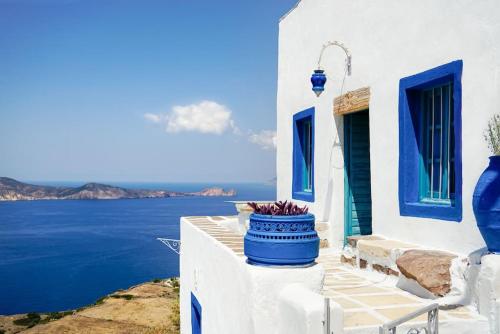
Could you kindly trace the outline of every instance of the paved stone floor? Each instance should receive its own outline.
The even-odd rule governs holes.
[[[357,269],[340,262],[340,254],[332,253],[327,251],[321,253],[317,260],[318,263],[324,266],[326,274],[322,294],[339,304],[344,310],[344,328],[347,333],[357,333],[364,329],[374,333],[378,333],[377,328],[384,323],[394,320],[423,307],[433,302],[415,296],[396,287],[394,278]],[[200,216],[198,217],[184,217],[187,221],[196,226],[232,250],[238,257],[244,257],[243,248],[243,236],[233,232],[224,225],[237,220],[237,216]],[[486,321],[483,317],[479,316],[473,309],[466,307],[462,307],[452,310],[439,310],[439,324],[446,322],[467,322]],[[414,320],[414,324],[426,322],[426,314]]]
[[[326,274],[322,293],[340,305],[344,310],[344,327],[347,332],[364,327],[369,328],[377,327],[385,323],[399,318],[432,303],[432,300],[423,299],[395,287],[395,278],[379,274],[369,273],[341,263],[338,254],[321,254],[317,262],[324,266]],[[467,307],[462,307],[452,310],[439,310],[439,322],[443,323],[458,320],[467,320],[472,321],[485,320],[473,310]],[[426,323],[427,315],[424,315],[409,323]]]
[[[238,256],[244,257],[243,248],[243,236],[231,231],[223,225],[237,220],[237,216],[195,216],[193,217],[183,217],[188,221],[205,232],[209,235],[228,247]]]

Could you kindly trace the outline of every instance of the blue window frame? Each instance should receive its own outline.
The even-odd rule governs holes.
[[[191,293],[191,322],[192,334],[201,334],[202,332],[202,307],[193,293]]]
[[[400,80],[399,103],[399,196],[400,215],[408,216],[431,218],[453,221],[462,221],[461,126],[461,78],[463,65],[462,61],[458,60]]]
[[[293,120],[293,169],[292,192],[292,198],[310,202],[314,202],[314,112],[314,108],[309,108],[294,115]]]

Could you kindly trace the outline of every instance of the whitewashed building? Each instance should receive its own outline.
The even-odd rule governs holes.
[[[245,212],[240,212],[240,219],[233,217],[186,217],[181,220],[181,333],[378,333],[382,326],[435,303],[440,304],[439,333],[500,333],[500,261],[496,255],[488,255],[476,224],[471,203],[476,182],[488,163],[489,152],[483,137],[489,118],[500,110],[500,4],[497,0],[474,1],[398,0],[375,1],[344,0],[302,0],[279,20],[279,47],[277,107],[277,199],[288,199],[307,205],[315,215],[322,245],[317,264],[311,267],[282,269],[251,266],[245,262],[241,233]],[[327,75],[325,89],[319,97],[311,90],[310,75],[319,65]],[[410,250],[414,251],[410,266],[420,265],[425,277],[413,277],[402,256]],[[418,319],[398,325],[398,334],[419,327]],[[426,286],[429,272],[441,278],[436,286]],[[350,59],[350,75],[347,67],[348,55]]]

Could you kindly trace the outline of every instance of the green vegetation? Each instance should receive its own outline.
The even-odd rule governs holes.
[[[5,330],[1,329],[0,330],[0,334],[5,334]]]
[[[40,323],[46,323],[53,320],[57,320],[69,315],[73,314],[73,311],[64,311],[60,312],[52,312],[48,314],[46,318],[40,321]]]
[[[44,324],[54,320],[57,320],[69,315],[73,314],[73,311],[63,311],[61,312],[52,312],[45,315],[45,316],[35,312],[29,313],[23,318],[20,318],[13,321],[14,324],[18,326],[23,326],[29,328],[33,327],[39,324]],[[4,334],[1,330],[0,334]]]
[[[112,295],[109,297],[116,298],[120,298],[128,300],[130,300],[134,298],[134,296],[129,294],[122,294],[118,295]]]
[[[485,139],[488,144],[488,146],[494,155],[500,155],[500,114],[495,114],[490,120],[488,124],[488,128],[485,133],[484,135]]]
[[[168,280],[172,287],[180,287],[180,283],[178,278],[177,277],[173,277]]]
[[[157,278],[153,280],[153,283],[160,283],[162,280],[158,278]]]
[[[27,314],[24,318],[17,319],[13,321],[14,324],[18,326],[24,326],[28,328],[34,327],[36,325],[40,322],[41,318],[40,314],[33,312]]]
[[[170,277],[167,282],[172,286],[174,292],[177,294],[179,293],[180,285],[179,279],[176,277]]]
[[[109,296],[105,296],[103,297],[102,297],[97,300],[96,301],[93,305],[99,305],[103,304],[104,300]]]

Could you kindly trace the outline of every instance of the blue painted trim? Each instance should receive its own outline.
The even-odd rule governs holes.
[[[315,198],[314,165],[315,130],[315,107],[310,108],[297,113],[293,117],[293,142],[292,187],[292,199],[301,200],[309,202],[314,202]],[[312,140],[311,147],[311,155],[312,159],[311,163],[312,177],[312,184],[311,191],[304,191],[302,182],[304,163],[303,150],[302,152],[298,125],[302,119],[308,118],[309,116],[311,120],[311,136]]]
[[[417,217],[430,218],[460,222],[462,218],[462,139],[461,114],[462,88],[461,81],[463,66],[462,60],[458,60],[400,80],[399,91],[399,199],[400,215]],[[453,82],[454,131],[455,145],[454,151],[455,157],[455,199],[453,203],[437,203],[421,202],[419,198],[419,174],[420,156],[419,152],[420,122],[421,117],[420,106],[418,99],[418,92],[426,88],[442,84],[449,81]]]
[[[202,332],[202,307],[193,293],[191,293],[191,322],[192,334],[201,334]]]

